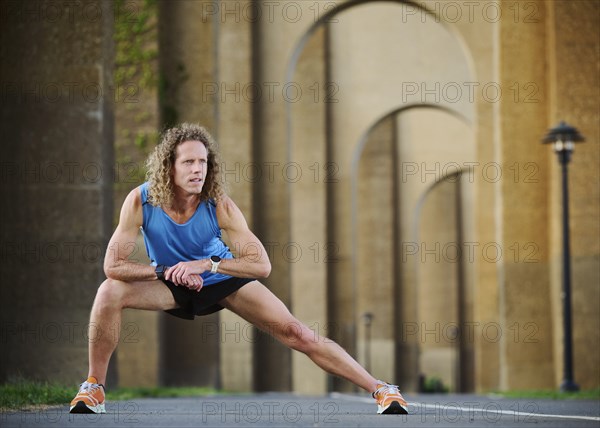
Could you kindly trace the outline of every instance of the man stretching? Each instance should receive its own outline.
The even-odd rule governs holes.
[[[193,320],[196,315],[205,315],[227,308],[262,330],[268,332],[288,347],[304,353],[323,370],[348,380],[370,392],[378,404],[378,413],[407,413],[407,404],[397,387],[375,379],[334,341],[320,337],[295,318],[281,301],[255,278],[268,278],[271,267],[265,248],[249,228],[241,211],[222,189],[219,174],[219,161],[214,140],[203,127],[192,124],[183,124],[165,132],[147,162],[147,182],[130,191],[123,204],[118,225],[109,243],[104,263],[104,270],[107,278],[99,287],[91,311],[89,345],[89,374],[70,406],[70,413],[105,413],[104,386],[109,360],[118,342],[118,337],[101,333],[120,323],[122,309],[162,310],[178,317]],[[141,227],[151,265],[141,264],[128,260]],[[235,258],[221,239],[221,230],[226,231],[229,238],[241,251]]]

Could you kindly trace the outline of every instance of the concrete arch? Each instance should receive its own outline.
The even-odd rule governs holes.
[[[445,175],[441,177],[428,187],[421,195],[414,209],[415,215],[413,218],[415,223],[414,225],[415,231],[417,231],[416,239],[418,239],[418,230],[420,214],[422,211],[423,206],[429,194],[442,183],[449,179],[456,177],[460,178],[465,172],[471,172],[473,169],[461,169]]]
[[[356,307],[357,283],[356,279],[357,255],[357,237],[356,231],[358,222],[357,217],[358,206],[357,174],[359,162],[370,135],[374,129],[384,121],[390,117],[394,117],[410,111],[421,110],[438,110],[453,116],[467,125],[472,127],[472,122],[464,115],[460,112],[447,107],[435,104],[413,104],[411,105],[401,106],[381,117],[364,132],[354,150],[350,175],[351,175],[351,216],[352,250],[352,265],[353,271],[352,290],[354,306],[354,316],[356,319]],[[415,209],[415,213],[419,212],[427,194],[440,182],[438,181],[432,185],[421,197]],[[444,180],[454,175],[453,173],[439,180]]]
[[[474,75],[474,62],[469,50],[463,37],[452,25],[442,20],[437,14],[423,6],[423,5],[411,0],[349,0],[328,11],[314,21],[297,42],[288,61],[288,65],[286,71],[285,82],[290,83],[297,65],[300,56],[306,44],[317,28],[326,23],[335,16],[354,7],[367,4],[372,5],[379,3],[394,3],[399,5],[410,6],[432,17],[454,35],[459,42],[468,61],[470,70]]]
[[[354,7],[367,4],[372,5],[380,3],[389,3],[396,4],[400,6],[410,6],[432,17],[454,36],[458,42],[467,61],[470,76],[476,77],[474,61],[470,51],[463,37],[456,29],[453,25],[444,21],[434,12],[428,9],[421,4],[411,0],[349,0],[329,10],[312,23],[302,36],[296,43],[287,64],[284,81],[287,84],[293,81],[293,76],[297,68],[298,62],[303,51],[308,41],[319,27],[325,24],[335,16]],[[292,108],[293,104],[285,99],[286,135],[288,161],[291,161],[292,145]],[[475,123],[474,117],[469,118]]]
[[[474,168],[466,167],[442,176],[423,191],[413,209],[413,222],[411,242],[416,243],[420,257],[415,257],[408,269],[414,270],[415,302],[415,318],[421,331],[433,331],[436,338],[434,342],[424,339],[418,342],[418,360],[419,374],[441,378],[444,384],[456,392],[471,392],[475,389],[474,380],[474,346],[467,333],[469,323],[473,320],[471,299],[474,291],[470,256],[465,255],[465,245],[469,240],[469,212],[472,208],[468,190]],[[432,223],[432,214],[441,201],[447,201],[450,196],[450,205],[444,205],[447,214]],[[431,243],[434,243],[435,260],[430,260]],[[432,299],[423,299],[428,295]]]
[[[413,104],[399,107],[387,113],[369,126],[360,138],[353,153],[351,172],[351,225],[349,229],[351,234],[351,252],[352,258],[351,267],[352,271],[351,284],[352,303],[353,319],[359,321],[359,308],[369,304],[362,301],[360,297],[366,293],[359,285],[364,280],[359,263],[359,256],[362,246],[359,241],[360,230],[362,222],[358,217],[361,211],[358,181],[360,177],[359,170],[360,162],[367,145],[378,141],[370,141],[371,136],[380,125],[390,118],[395,118],[394,132],[396,136],[392,140],[401,134],[401,116],[418,111],[421,115],[428,112],[438,112],[463,125],[466,135],[474,136],[473,123],[461,112],[445,106],[433,104]],[[425,197],[422,193],[417,201],[412,200],[405,210],[400,211],[397,205],[389,208],[394,212],[391,216],[396,218],[394,230],[400,233],[401,223],[398,219],[401,214],[405,216],[407,211],[412,211],[417,214],[412,214],[408,217],[413,219],[413,223],[419,224],[414,220],[424,202]],[[394,296],[404,294],[402,290],[406,291],[406,287],[413,290],[410,294],[416,298],[418,293],[418,283],[406,282],[403,289],[398,283],[402,279],[397,269],[393,268],[394,272],[391,276],[395,282],[391,289]],[[466,171],[462,169],[458,171],[454,170],[438,178],[440,182]],[[408,235],[402,235],[402,241],[418,242],[418,236]],[[419,267],[409,262],[408,269],[415,272],[417,276]],[[460,151],[465,150],[466,158],[460,158],[464,160],[468,159],[470,150],[468,143]],[[396,340],[400,340],[399,327],[394,320]],[[428,193],[438,185],[437,181],[425,189],[424,193]],[[420,300],[411,300],[409,304],[417,308]],[[464,363],[460,360],[456,360],[456,367],[463,367]],[[393,306],[398,310],[403,311],[402,307],[398,308],[396,302]],[[399,238],[393,231],[393,241]],[[409,228],[412,231],[416,230],[414,226]],[[397,175],[393,180],[399,180],[399,176]],[[399,194],[394,193],[394,197],[398,198]],[[355,339],[360,343],[358,334]],[[399,245],[395,250],[400,250]],[[358,325],[355,331],[359,331]],[[401,185],[398,181],[396,186]],[[457,380],[462,379],[456,376]],[[394,157],[399,155],[394,153]]]
[[[432,11],[423,6],[412,1],[404,0],[379,0],[375,1],[357,0],[346,2],[329,11],[312,23],[296,41],[289,57],[285,71],[285,85],[292,83],[301,63],[301,57],[312,36],[331,19],[343,12],[348,11],[360,6],[394,5],[414,8],[435,20],[434,28],[440,28],[431,37],[427,39],[429,44],[435,37],[445,37],[446,42],[452,46],[453,59],[451,63],[454,75],[448,79],[476,80],[474,62],[470,52],[463,37],[455,26],[444,21]],[[385,101],[379,107],[357,124],[355,124],[350,136],[346,135],[338,137],[344,139],[348,137],[348,144],[353,144],[344,150],[344,159],[327,159],[337,163],[341,162],[341,168],[350,168],[354,176],[357,163],[369,133],[380,121],[392,114],[428,108],[438,111],[442,111],[456,117],[461,121],[469,124],[476,123],[476,109],[474,105],[459,105],[416,103],[409,103],[398,107],[398,94],[400,90],[400,79],[387,74],[387,79],[372,80],[378,91],[375,95]],[[304,116],[299,116],[293,102],[285,99],[283,116],[285,121],[285,134],[287,162],[292,163],[295,159],[295,141],[299,141],[298,119]],[[345,334],[348,341],[346,345],[355,346],[356,342],[356,301],[357,287],[355,274],[350,282],[341,276],[335,281],[350,285],[352,289],[353,300],[353,310],[347,307],[348,313],[355,320],[352,326],[349,321],[345,320],[343,326],[349,326]],[[337,189],[336,194],[341,189],[343,200],[348,201],[351,192],[352,198],[356,199],[356,184],[344,177],[343,182]],[[355,248],[350,249],[346,238],[338,242],[339,231],[333,231],[333,239],[345,253],[341,255],[347,260],[348,252],[352,253],[352,259],[356,260],[356,252]],[[348,231],[348,220],[356,224],[355,212],[356,200],[351,203],[351,219],[344,219],[338,225],[338,230]],[[286,199],[290,213],[297,199],[294,195],[296,189],[288,183]],[[431,79],[442,79],[442,73],[436,68],[432,68],[432,73],[428,74]],[[327,268],[329,273],[332,268],[334,272],[327,278],[337,278],[337,271],[343,268],[336,266]],[[333,143],[330,133],[324,140],[328,151]],[[443,62],[434,56],[430,56],[431,61],[441,66],[449,63]],[[393,87],[396,95],[388,94],[384,91],[385,85]],[[332,205],[328,205],[327,216],[336,216],[335,211],[330,211]],[[333,291],[332,299],[338,299],[339,291]],[[389,21],[385,31],[392,31],[393,27]],[[330,112],[333,107],[329,105],[324,105],[325,111]],[[331,222],[328,217],[325,227],[329,230]],[[348,156],[352,152],[352,159],[348,163]],[[327,290],[338,290],[335,285]],[[341,105],[351,106],[342,100]],[[434,45],[426,44],[429,50]],[[362,98],[356,95],[353,100]],[[341,206],[348,207],[344,201]],[[394,29],[390,34],[397,34]],[[356,242],[356,236],[351,238]],[[357,263],[352,263],[354,269]],[[370,79],[376,79],[375,75]],[[348,349],[352,355],[352,349]],[[352,188],[349,193],[348,188]],[[293,234],[291,230],[289,236]]]

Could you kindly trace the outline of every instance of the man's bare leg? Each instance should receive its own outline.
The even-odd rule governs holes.
[[[122,309],[127,308],[150,310],[164,310],[175,309],[177,305],[170,290],[161,281],[127,282],[112,280],[108,279],[101,284],[96,295],[91,312],[89,331],[89,376],[94,376],[99,384],[105,384],[109,360],[118,343],[120,334]]]
[[[342,348],[336,343],[329,339],[320,336],[295,318],[281,301],[263,285],[257,281],[253,281],[221,301],[220,304],[261,329],[271,334],[285,345],[304,353],[320,367],[330,373],[346,379],[370,392],[374,392],[380,382],[371,375]]]

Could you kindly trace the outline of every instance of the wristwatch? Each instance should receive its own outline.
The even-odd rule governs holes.
[[[217,271],[218,267],[221,262],[221,258],[218,256],[213,255],[213,256],[210,257],[211,265],[211,273],[217,273]]]
[[[163,280],[165,278],[165,274],[167,270],[169,267],[165,265],[157,265],[155,269],[155,273],[156,275],[159,280]]]

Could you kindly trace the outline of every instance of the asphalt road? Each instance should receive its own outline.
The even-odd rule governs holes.
[[[207,397],[157,399],[139,399],[107,403],[107,413],[102,415],[70,415],[66,405],[0,414],[0,427],[173,427],[356,427],[555,427],[559,428],[584,427],[600,427],[600,400],[559,400],[505,399],[486,396],[468,395],[408,395],[410,415],[377,415],[375,401],[366,395],[333,394],[317,397],[277,393],[242,395],[220,395]]]

